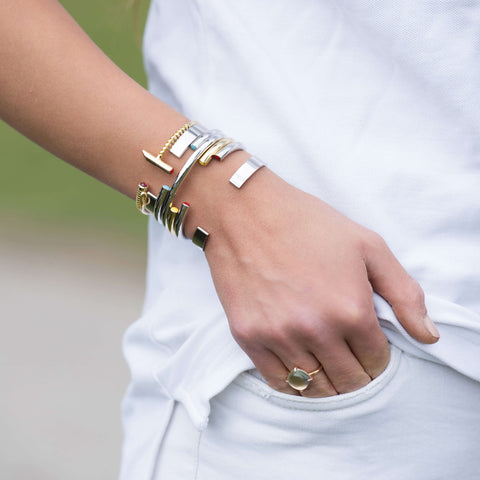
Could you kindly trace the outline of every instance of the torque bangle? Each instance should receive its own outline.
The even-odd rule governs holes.
[[[229,181],[237,188],[241,188],[246,181],[259,169],[266,165],[256,157],[252,156],[242,165],[239,168],[232,176]]]

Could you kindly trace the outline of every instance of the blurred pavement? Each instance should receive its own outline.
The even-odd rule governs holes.
[[[129,374],[121,353],[121,336],[126,327],[139,316],[143,297],[145,262],[145,247],[136,240],[122,239],[112,232],[74,232],[57,224],[58,231],[50,231],[1,218],[0,230],[0,477],[6,480],[96,480],[115,479],[118,474],[121,441],[120,402],[128,382]]]

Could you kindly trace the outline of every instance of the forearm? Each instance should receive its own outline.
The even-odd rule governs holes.
[[[144,161],[142,149],[157,153],[171,134],[187,121],[185,117],[152,95],[116,67],[87,36],[56,0],[5,0],[0,3],[0,64],[4,66],[0,71],[0,116],[28,137],[60,158],[133,198],[139,181],[145,181],[156,188],[165,183],[171,184],[174,179]],[[170,155],[167,160],[178,170],[181,161]]]

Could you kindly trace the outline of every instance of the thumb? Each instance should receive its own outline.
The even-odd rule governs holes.
[[[365,263],[369,280],[374,290],[390,304],[398,320],[410,335],[420,342],[429,344],[437,342],[440,337],[439,332],[427,313],[424,297],[424,293],[418,282],[408,274],[398,261],[382,238],[374,233],[374,239],[369,242],[365,250]]]

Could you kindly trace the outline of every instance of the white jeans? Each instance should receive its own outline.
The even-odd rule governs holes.
[[[293,479],[361,480],[366,479],[406,480],[453,479],[472,480],[480,478],[480,384],[465,377],[447,367],[411,356],[392,346],[391,361],[385,372],[367,386],[355,392],[322,399],[312,399],[284,394],[272,390],[261,380],[249,372],[242,374],[225,390],[213,399],[209,424],[205,431],[199,432],[194,428],[183,406],[176,404],[159,453],[155,479],[208,480]]]

